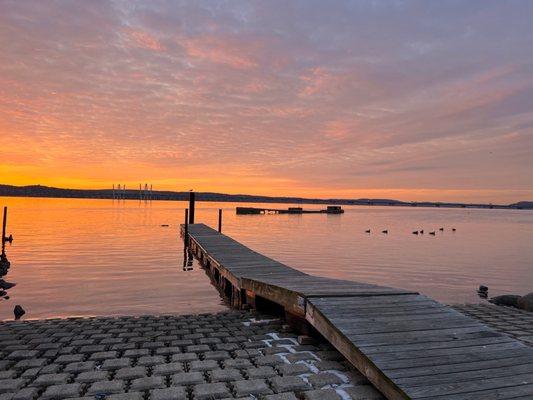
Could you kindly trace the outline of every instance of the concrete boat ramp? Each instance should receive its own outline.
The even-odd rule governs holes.
[[[283,313],[296,323],[310,326],[321,334],[382,392],[389,399],[434,399],[438,400],[497,399],[533,399],[533,348],[430,298],[415,292],[363,283],[312,276],[292,268],[254,251],[231,238],[203,224],[188,224],[190,248],[234,307],[269,307]]]

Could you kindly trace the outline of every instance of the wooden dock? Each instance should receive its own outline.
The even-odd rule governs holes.
[[[236,241],[202,224],[188,225],[191,250],[234,306],[240,307],[245,304],[258,305],[265,302],[275,304],[295,319],[304,319],[333,345],[389,399],[483,400],[508,399],[520,400],[533,399],[533,348],[494,330],[452,309],[416,292],[363,283],[312,276],[292,268],[256,252]]]
[[[257,207],[236,207],[236,214],[241,215],[248,215],[271,214],[341,214],[345,211],[339,206],[327,206],[327,209],[315,210],[306,210],[301,207],[290,207],[286,209],[269,208]]]

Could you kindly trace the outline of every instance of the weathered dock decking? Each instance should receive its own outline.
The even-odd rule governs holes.
[[[520,342],[427,297],[415,292],[363,283],[312,276],[292,268],[256,252],[234,240],[202,224],[189,225],[190,248],[235,306],[258,303],[266,300],[277,304],[290,314],[304,318],[334,346],[389,399],[445,399],[456,400],[479,399],[533,399],[533,349]]]

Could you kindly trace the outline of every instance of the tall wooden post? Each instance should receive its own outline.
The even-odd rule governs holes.
[[[187,209],[185,209],[185,216],[184,235],[184,243],[186,249],[188,246],[188,228],[189,210]]]
[[[222,209],[219,209],[218,212],[218,232],[221,233],[222,229]]]
[[[195,192],[190,191],[192,192],[189,193],[189,222],[190,224],[194,224],[195,216]]]
[[[2,257],[5,257],[5,249],[6,235],[7,215],[7,206],[4,207],[3,215],[2,234],[1,242],[2,240],[1,253]]]

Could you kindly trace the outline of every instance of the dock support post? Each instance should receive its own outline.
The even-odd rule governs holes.
[[[194,224],[195,212],[195,192],[192,192],[192,190],[189,194],[189,222],[190,224]]]
[[[222,209],[219,209],[218,212],[218,232],[221,233],[222,231]]]
[[[185,247],[187,248],[188,246],[188,226],[189,210],[187,209],[185,209],[185,215],[184,234],[184,239],[183,237]]]

